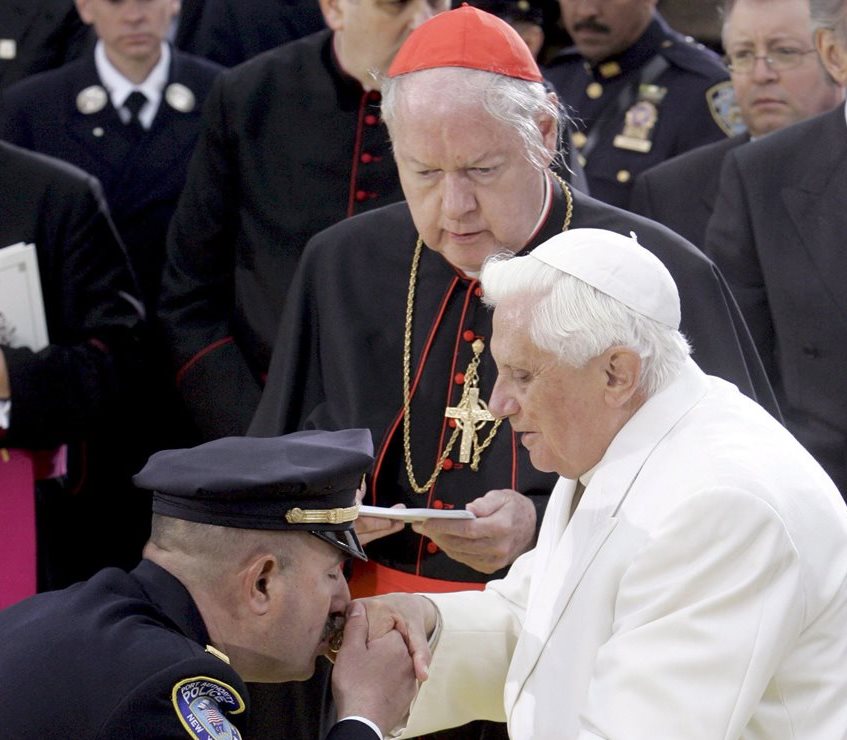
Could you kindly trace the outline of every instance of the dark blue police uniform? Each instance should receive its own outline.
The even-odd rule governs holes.
[[[20,146],[68,161],[97,177],[101,182],[117,229],[125,243],[147,305],[153,309],[163,266],[167,228],[185,181],[189,160],[198,136],[202,104],[221,67],[205,60],[174,51],[160,106],[150,128],[140,137],[123,123],[102,86],[92,53],[59,69],[33,76],[4,91],[0,137]]]
[[[62,591],[43,593],[0,612],[0,663],[4,677],[14,677],[0,693],[0,715],[5,736],[19,738],[75,737],[96,738],[191,738],[184,724],[206,726],[205,735],[195,728],[195,737],[239,738],[236,723],[242,722],[248,708],[245,684],[220,653],[206,649],[210,639],[197,607],[186,589],[177,579],[151,561],[142,561],[130,574],[110,567],[89,580]],[[49,647],[42,639],[49,634]]]
[[[200,608],[185,585],[152,555],[127,572],[112,567],[68,588],[36,595],[0,612],[0,714],[4,738],[171,739],[238,740],[250,714],[247,687],[227,656],[213,645]],[[158,515],[194,523],[247,530],[299,531],[311,533],[351,557],[366,558],[353,528],[357,512],[356,489],[373,459],[371,434],[365,429],[352,429],[335,432],[308,431],[271,439],[226,438],[193,448],[162,451],[153,456],[134,480],[138,487],[153,491],[153,512]],[[326,740],[375,740],[375,731],[359,719],[349,718],[333,725]],[[305,723],[305,717],[293,716],[290,704],[280,703],[275,710],[279,725]],[[195,576],[194,587],[205,592],[214,584]],[[177,546],[172,562],[179,564],[182,557]],[[162,552],[154,537],[151,553]]]
[[[657,13],[639,40],[621,54],[592,65],[573,47],[563,50],[543,72],[574,119],[571,142],[581,155],[591,195],[612,205],[627,208],[634,177],[642,171],[682,152],[726,137],[741,130],[728,73],[717,54],[672,30]]]

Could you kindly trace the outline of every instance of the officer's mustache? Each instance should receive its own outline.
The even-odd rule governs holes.
[[[574,27],[574,31],[592,31],[598,33],[610,33],[610,28],[593,18],[589,18],[585,20],[577,22]]]

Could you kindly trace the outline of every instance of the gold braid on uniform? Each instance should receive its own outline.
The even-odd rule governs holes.
[[[491,444],[503,420],[492,416],[483,401],[479,400],[478,369],[485,343],[478,337],[472,344],[473,355],[465,371],[462,395],[457,406],[446,409],[445,415],[456,419],[456,425],[439,458],[432,473],[423,485],[418,484],[414,473],[411,455],[411,422],[410,405],[412,328],[417,277],[423,246],[422,238],[418,236],[411,266],[406,308],[403,355],[403,440],[404,460],[409,483],[415,493],[424,494],[428,492],[439,476],[447,459],[453,450],[461,433],[463,437],[462,449],[463,459],[467,454],[469,446],[472,451],[472,458],[468,460],[473,471],[477,473],[482,452]],[[568,186],[561,177],[551,171],[551,175],[558,181],[566,201],[566,212],[562,232],[569,228],[573,212],[573,198]],[[494,422],[486,438],[480,443],[475,432],[488,421]]]

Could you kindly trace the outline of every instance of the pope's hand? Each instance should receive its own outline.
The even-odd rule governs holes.
[[[536,513],[535,506],[529,498],[511,489],[490,490],[486,495],[469,503],[466,507],[478,517],[472,520],[429,519],[412,525],[413,530],[429,538],[451,558],[483,573],[489,574],[509,565],[520,555],[534,546],[535,537]]]
[[[403,637],[408,653],[412,658],[418,682],[426,680],[431,657],[428,641],[436,625],[437,613],[435,606],[430,600],[417,594],[394,593],[355,601],[366,607],[369,632],[368,641],[378,639],[387,634],[396,631]]]

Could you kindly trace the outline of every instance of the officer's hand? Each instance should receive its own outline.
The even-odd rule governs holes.
[[[404,637],[396,630],[391,630],[376,639],[368,639],[368,619],[364,605],[355,600],[348,608],[342,646],[337,655],[332,674],[332,691],[339,718],[354,715],[372,720],[385,735],[404,721],[418,688],[412,661]]]
[[[451,558],[483,573],[489,574],[511,564],[517,557],[531,548],[535,540],[536,510],[530,498],[510,489],[491,490],[484,496],[469,503],[466,508],[474,513],[477,518],[472,520],[431,519],[413,524],[413,530],[431,539]]]

